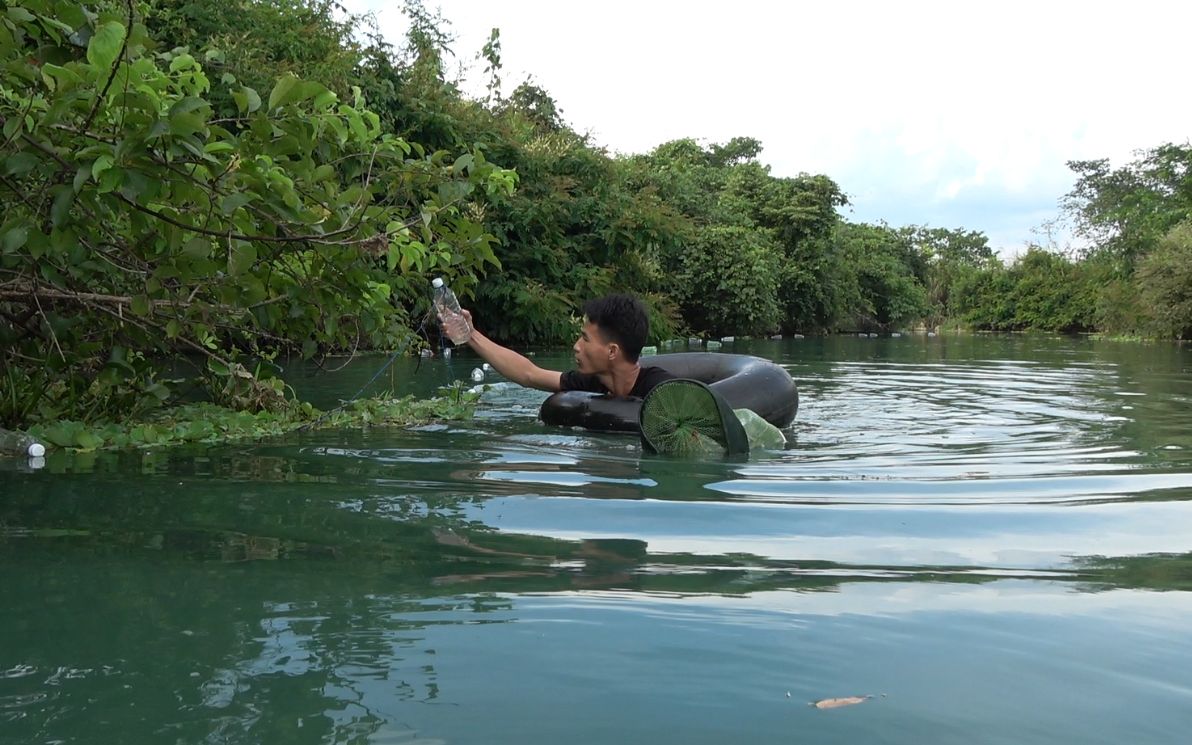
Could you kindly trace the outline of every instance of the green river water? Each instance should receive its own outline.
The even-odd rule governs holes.
[[[800,384],[802,403],[785,451],[752,453],[747,460],[690,462],[643,454],[631,437],[546,428],[534,418],[544,394],[499,384],[470,422],[417,428],[311,432],[271,441],[119,453],[51,454],[42,467],[0,459],[0,742],[5,743],[819,743],[1181,743],[1192,733],[1192,349],[1033,336],[742,341],[723,350],[759,354],[785,365]],[[333,375],[297,368],[288,373],[299,392],[324,407],[353,394],[385,360],[370,356]],[[427,393],[476,366],[465,351],[452,360],[401,361],[391,377],[401,392]],[[809,707],[811,700],[869,695],[863,703],[832,709]],[[537,355],[544,366],[565,367],[568,350]]]

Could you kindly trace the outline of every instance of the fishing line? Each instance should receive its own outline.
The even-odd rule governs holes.
[[[430,340],[425,331],[426,320],[429,316],[429,312],[421,321],[416,331],[410,333],[405,341],[358,391],[349,399],[342,402],[337,406],[320,415],[317,419],[298,428],[298,432],[305,431],[323,421],[332,414],[342,410],[360,397],[408,347],[420,335]],[[420,357],[415,370],[416,375],[422,362]]]

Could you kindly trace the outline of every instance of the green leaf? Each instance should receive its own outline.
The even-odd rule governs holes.
[[[5,175],[14,176],[19,176],[28,172],[37,166],[40,162],[40,158],[34,153],[27,151],[19,151],[4,159],[4,164],[3,171]]]
[[[144,295],[136,295],[132,297],[131,305],[131,309],[134,314],[141,316],[146,316],[149,312],[150,306],[148,298]]]
[[[103,439],[90,431],[82,430],[76,433],[74,439],[74,444],[77,448],[87,450],[92,450],[99,447],[103,444]]]
[[[334,92],[325,88],[316,94],[313,99],[312,104],[316,109],[327,109],[333,106],[339,100]]]
[[[57,192],[52,204],[51,211],[51,223],[54,228],[60,227],[69,218],[76,194],[72,187],[61,185],[54,188]]]
[[[111,155],[105,154],[98,157],[93,164],[91,170],[91,177],[97,181],[101,175],[112,167],[114,162]]]
[[[101,174],[98,185],[98,191],[101,193],[107,193],[113,191],[119,187],[123,181],[124,169],[115,168],[111,168],[106,170]]]
[[[194,96],[188,96],[183,98],[170,107],[169,114],[172,117],[176,115],[188,113],[210,106],[208,102],[201,98]]]
[[[196,259],[205,259],[209,257],[211,253],[211,246],[209,238],[198,236],[188,241],[182,248],[183,255]]]
[[[190,112],[171,115],[169,121],[170,131],[172,135],[183,137],[191,135],[204,129],[206,123],[205,116],[198,112]]]
[[[282,104],[299,83],[299,79],[289,72],[284,76],[278,80],[270,94],[268,106],[271,110]]]
[[[174,58],[170,63],[169,70],[172,73],[180,70],[193,68],[196,64],[194,57],[190,54],[184,53]]]
[[[474,161],[474,156],[470,154],[465,154],[458,157],[455,161],[452,167],[453,174],[459,175],[472,166]]]
[[[259,95],[254,89],[242,86],[239,90],[233,92],[232,96],[237,105],[238,109],[241,114],[253,113],[259,109],[261,105],[261,100]]]
[[[43,79],[48,85],[75,84],[82,83],[82,78],[74,70],[56,65],[51,63],[42,64],[41,70]]]
[[[98,68],[110,68],[118,56],[126,34],[125,26],[116,21],[110,21],[100,25],[88,44],[87,55],[88,62]]]
[[[16,23],[27,23],[35,20],[35,16],[26,9],[19,7],[8,7],[7,12],[8,18]]]
[[[244,192],[236,192],[223,198],[221,202],[221,209],[224,215],[230,215],[241,207],[251,202],[253,198],[251,194]]]
[[[18,226],[11,229],[4,234],[2,239],[3,253],[14,253],[26,244],[28,237],[28,230],[22,226]]]
[[[257,255],[255,246],[251,243],[243,241],[236,241],[229,254],[228,267],[229,273],[233,275],[241,274],[248,271],[256,261]]]
[[[166,329],[167,336],[172,339],[177,338],[181,331],[181,325],[177,319],[172,319],[167,322]]]

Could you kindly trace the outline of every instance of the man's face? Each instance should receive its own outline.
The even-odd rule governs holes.
[[[619,348],[616,344],[607,342],[596,325],[585,318],[581,332],[573,348],[577,370],[584,373],[597,374],[609,370],[615,355],[619,353]]]

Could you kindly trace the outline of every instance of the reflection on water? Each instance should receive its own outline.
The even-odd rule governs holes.
[[[0,461],[0,583],[6,598],[0,629],[0,742],[618,742],[833,741],[932,742],[976,739],[995,742],[1174,742],[1192,725],[1192,642],[1184,621],[1192,610],[1192,395],[1187,349],[1019,337],[944,339],[836,339],[737,346],[784,363],[801,383],[802,405],[785,451],[754,453],[747,460],[690,462],[643,454],[631,437],[545,428],[533,419],[543,394],[498,384],[473,422],[416,428],[298,434],[269,442],[142,452],[52,455],[39,471]],[[433,360],[394,373],[399,392],[425,393],[474,367],[460,357],[451,368]],[[307,395],[331,399],[357,389],[373,373],[366,361],[329,380],[291,371]],[[811,699],[870,694],[876,698],[837,712],[805,706]]]

